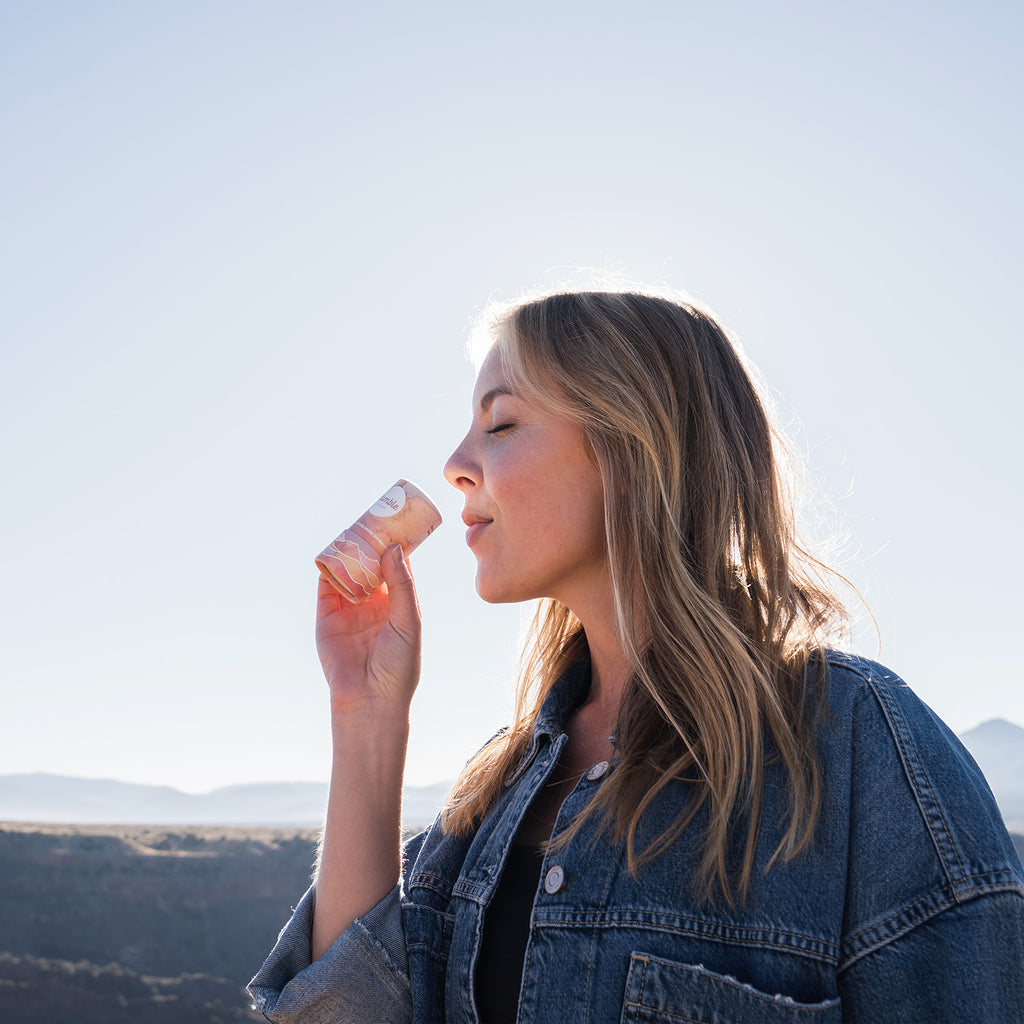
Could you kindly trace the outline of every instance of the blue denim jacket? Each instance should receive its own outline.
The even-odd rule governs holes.
[[[833,1022],[1021,1024],[1024,1019],[1024,873],[981,772],[957,739],[899,678],[875,663],[835,652],[829,656],[828,707],[817,725],[826,792],[811,851],[764,871],[783,833],[787,804],[782,767],[769,764],[757,869],[743,907],[703,904],[690,882],[701,853],[699,820],[664,854],[630,877],[621,845],[587,827],[566,849],[547,853],[533,907],[518,1019],[529,1024],[725,1024],[829,1024]],[[587,676],[571,672],[551,690],[519,768],[474,835],[461,840],[444,835],[437,824],[406,843],[402,884],[348,930],[312,965],[309,939],[314,893],[308,891],[249,989],[255,1005],[277,1024],[478,1024],[473,991],[483,918],[519,824],[564,748],[563,722],[586,693]],[[680,780],[662,792],[646,816],[638,848],[660,832],[689,798],[688,784]],[[561,808],[556,830],[581,809],[603,780],[585,774]]]

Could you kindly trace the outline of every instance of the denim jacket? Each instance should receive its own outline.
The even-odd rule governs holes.
[[[518,1021],[531,1024],[786,1024],[972,1022],[1019,1024],[1024,1020],[1024,874],[985,779],[960,742],[897,676],[873,662],[834,652],[828,658],[827,709],[816,724],[825,789],[820,818],[810,850],[764,870],[785,831],[788,798],[781,765],[768,764],[758,861],[746,902],[737,908],[703,902],[691,883],[701,853],[699,817],[669,850],[630,876],[622,846],[588,822],[567,848],[546,855],[533,905],[530,936],[523,969]],[[406,843],[401,883],[365,917],[356,920],[321,958],[310,964],[310,930],[315,891],[307,892],[249,989],[256,1007],[277,1024],[479,1024],[472,993],[483,920],[519,823],[558,760],[566,741],[562,723],[586,695],[587,675],[576,671],[559,680],[546,699],[526,754],[474,835],[460,839],[444,835],[437,823]],[[679,780],[662,791],[644,818],[637,849],[659,834],[689,800],[688,782]],[[556,831],[585,805],[614,764],[585,773],[560,810]]]

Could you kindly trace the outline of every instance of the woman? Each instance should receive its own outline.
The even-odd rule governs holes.
[[[553,294],[512,307],[493,321],[494,344],[478,372],[471,428],[446,465],[446,479],[462,493],[478,593],[490,603],[541,599],[513,723],[470,760],[437,823],[400,849],[400,796],[410,703],[418,675],[419,617],[410,571],[397,548],[383,562],[387,587],[361,607],[348,606],[321,580],[318,603],[318,647],[331,692],[334,761],[328,812],[315,881],[249,991],[268,1019],[279,1022],[648,1022],[1021,1021],[1024,1017],[1024,874],[980,772],[949,730],[887,669],[828,648],[844,617],[819,565],[796,544],[778,434],[728,337],[706,312],[690,304],[641,293]]]

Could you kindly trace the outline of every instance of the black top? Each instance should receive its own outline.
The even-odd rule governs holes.
[[[524,960],[530,932],[530,920],[543,860],[542,852],[536,846],[512,844],[497,888],[485,916],[481,947],[475,975],[475,995],[481,1024],[514,1024],[516,1019]]]

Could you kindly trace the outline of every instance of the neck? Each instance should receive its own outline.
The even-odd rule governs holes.
[[[600,761],[611,761],[615,751],[609,739],[616,729],[621,696],[628,674],[628,668],[620,646],[606,647],[594,641],[588,631],[587,637],[590,648],[591,685],[586,701],[575,710],[566,724],[569,742],[562,756],[562,766],[570,771],[581,772]]]
[[[624,651],[616,636],[612,643],[608,643],[605,637],[595,636],[590,630],[586,630],[591,662],[591,687],[584,706],[606,709],[611,718],[615,719],[623,690],[630,673],[629,664]]]
[[[632,671],[620,635],[615,608],[610,570],[606,563],[602,575],[585,580],[570,593],[551,595],[571,609],[582,625],[590,652],[591,672],[591,686],[587,698],[572,716],[566,727],[570,738],[568,759],[585,765],[610,758],[613,751],[607,739],[616,729],[622,695]]]
[[[620,638],[611,598],[600,604],[593,601],[582,616],[574,609],[584,628],[590,655],[591,683],[587,698],[574,714],[569,724],[574,746],[578,744],[588,751],[591,761],[604,759],[612,754],[607,739],[616,728],[621,697],[631,673],[630,665]],[[593,755],[602,750],[607,751],[598,757]],[[611,594],[610,588],[602,593]]]

